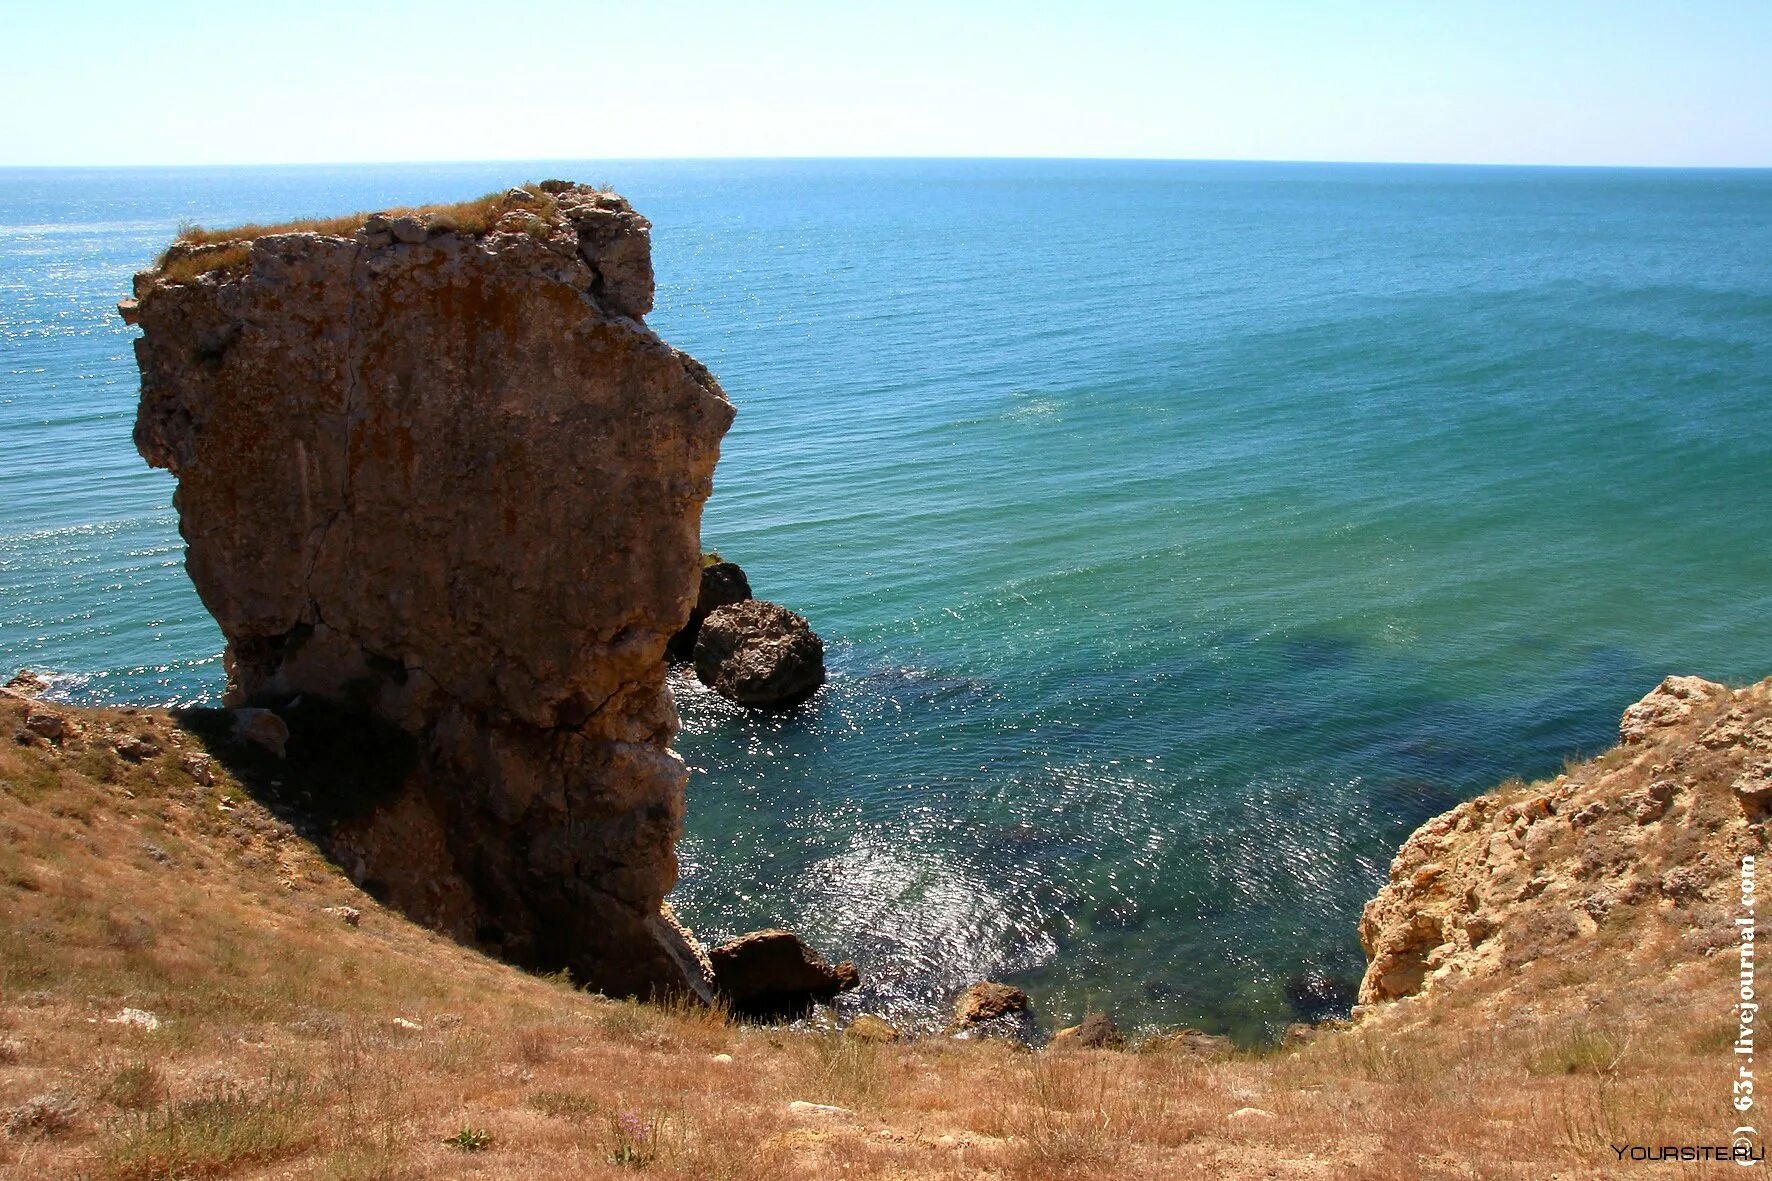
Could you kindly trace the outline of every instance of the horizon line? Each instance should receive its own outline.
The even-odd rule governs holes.
[[[780,155],[738,154],[734,155],[501,157],[364,161],[354,160],[136,163],[0,163],[0,172],[101,171],[152,170],[448,167],[537,163],[747,163],[968,162],[1229,164],[1421,168],[1489,168],[1498,169],[1753,172],[1772,171],[1772,164],[1684,164],[1573,162],[1522,162],[1487,160],[1305,159],[1301,158],[1048,155],[973,155],[951,154],[917,155]]]

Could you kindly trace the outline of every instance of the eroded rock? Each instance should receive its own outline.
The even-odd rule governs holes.
[[[621,996],[706,987],[701,951],[660,905],[675,880],[685,769],[668,747],[678,722],[664,679],[663,649],[696,600],[700,512],[732,409],[709,372],[639,322],[653,300],[648,223],[619,196],[561,182],[508,194],[479,221],[451,211],[368,218],[354,234],[272,233],[248,241],[181,246],[135,284],[142,394],[134,438],[148,463],[173,472],[190,577],[226,636],[227,705],[284,708],[297,696],[358,711],[409,735],[418,756],[394,794],[331,835],[394,905],[457,936]]]
[[[715,691],[739,704],[760,708],[782,708],[802,702],[814,694],[826,679],[822,643],[804,618],[778,604],[752,599],[713,610],[702,623],[695,647],[696,677]]]
[[[1436,998],[1469,982],[1484,982],[1483,1003],[1504,1014],[1523,997],[1543,1008],[1552,996],[1579,1005],[1584,995],[1608,994],[1636,974],[1663,971],[1657,960],[1618,953],[1617,949],[1658,946],[1668,929],[1701,954],[1738,939],[1721,900],[1739,896],[1742,858],[1764,855],[1766,800],[1772,798],[1772,776],[1758,770],[1772,750],[1772,680],[1735,690],[1694,677],[1671,677],[1623,713],[1619,747],[1544,784],[1509,787],[1465,803],[1425,823],[1406,841],[1391,864],[1389,882],[1364,909],[1358,933],[1369,962],[1358,996],[1366,1017],[1426,1021]],[[1582,965],[1588,989],[1547,988],[1535,973],[1565,973]],[[1421,998],[1401,1019],[1384,1002]]]

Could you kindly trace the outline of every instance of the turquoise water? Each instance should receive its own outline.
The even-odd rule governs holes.
[[[1425,817],[1510,775],[1540,776],[1611,743],[1618,712],[1669,671],[1740,681],[1772,674],[1772,173],[1078,162],[711,162],[164,171],[0,171],[0,670],[47,667],[74,700],[198,702],[218,693],[220,640],[183,577],[168,477],[144,469],[128,442],[135,388],[129,337],[110,307],[181,219],[216,224],[461,197],[552,173],[617,184],[655,221],[659,331],[712,366],[740,408],[706,516],[705,542],[745,566],[758,593],[803,610],[827,639],[834,677],[814,704],[790,716],[748,717],[678,680],[692,782],[678,906],[704,935],[784,923],[863,965],[867,1006],[912,1014],[984,975],[1023,982],[1051,1016],[1106,1006],[1128,1022],[1185,1022],[1250,1036],[1343,1002],[1362,965],[1353,925],[1403,836]]]

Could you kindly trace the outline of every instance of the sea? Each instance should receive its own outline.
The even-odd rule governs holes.
[[[745,567],[756,593],[804,613],[826,641],[831,681],[809,705],[787,714],[748,714],[673,674],[691,780],[675,906],[704,938],[785,925],[866,976],[852,1006],[928,1023],[959,988],[986,977],[1025,986],[1050,1025],[1098,1009],[1128,1027],[1187,1025],[1257,1043],[1291,1023],[1347,1011],[1364,965],[1356,925],[1401,840],[1426,818],[1511,777],[1543,778],[1614,743],[1619,712],[1670,673],[1742,683],[1772,674],[1772,172],[1042,160],[610,161],[337,167],[0,170],[0,678],[23,666],[50,673],[56,696],[80,703],[192,704],[218,699],[222,639],[186,579],[168,475],[145,468],[129,440],[138,389],[131,340],[113,305],[178,229],[448,200],[554,176],[614,185],[654,222],[658,332],[710,365],[738,408],[704,518],[704,546]]]

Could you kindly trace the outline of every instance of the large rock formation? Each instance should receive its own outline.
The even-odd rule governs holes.
[[[621,197],[556,181],[454,209],[374,216],[232,241],[217,235],[175,246],[122,310],[145,331],[136,346],[143,384],[135,442],[148,463],[173,472],[190,577],[227,638],[228,703],[277,707],[317,698],[367,713],[412,737],[417,759],[396,796],[334,834],[339,855],[411,913],[526,964],[558,968],[615,994],[705,987],[706,961],[660,906],[673,881],[686,769],[668,748],[678,721],[664,678],[664,644],[686,621],[697,594],[700,513],[732,409],[711,375],[640,321],[653,303],[648,224]]]
[[[1664,995],[1679,964],[1698,964],[1738,942],[1744,857],[1763,857],[1772,795],[1772,679],[1738,691],[1694,677],[1672,677],[1624,713],[1619,747],[1544,784],[1504,786],[1429,821],[1410,837],[1391,864],[1389,882],[1366,907],[1358,931],[1370,962],[1359,993],[1362,1004],[1469,994],[1500,1014],[1528,1003],[1542,1010],[1564,1003],[1579,1008],[1639,979]],[[1559,979],[1558,972],[1572,972],[1579,989]]]

